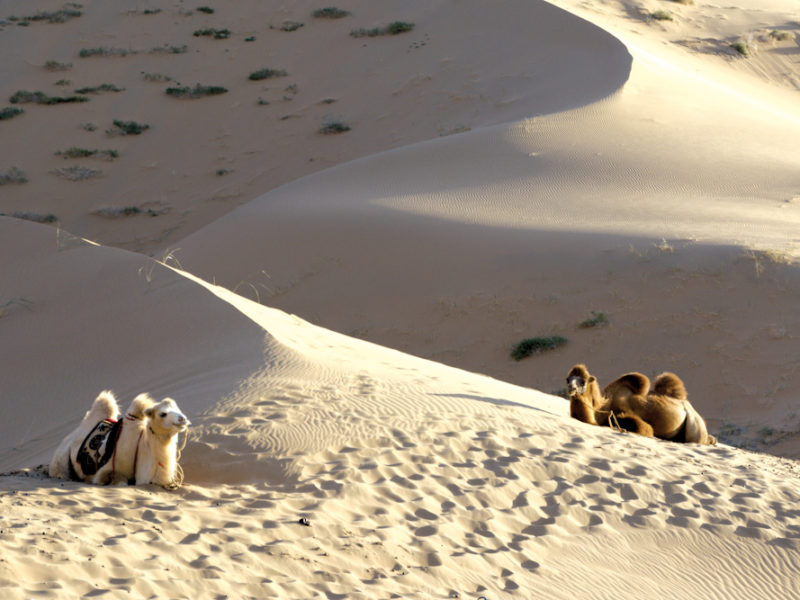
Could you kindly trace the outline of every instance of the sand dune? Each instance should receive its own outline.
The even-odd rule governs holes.
[[[4,512],[3,585],[10,597],[100,594],[104,591],[179,597],[193,594],[310,597],[453,597],[526,595],[533,589],[561,599],[591,589],[596,597],[635,597],[658,588],[661,597],[754,597],[795,595],[798,563],[796,463],[734,449],[685,446],[600,430],[567,419],[565,401],[342,336],[159,266],[149,286],[133,268],[122,267],[137,255],[88,245],[58,251],[51,229],[4,220],[2,239],[28,245],[28,256],[39,258],[33,281],[67,274],[60,307],[80,317],[80,309],[137,306],[155,296],[157,306],[148,311],[129,311],[127,328],[171,331],[174,353],[198,374],[218,362],[212,378],[182,382],[178,372],[172,378],[194,420],[192,439],[184,450],[187,484],[173,495],[151,489],[106,489],[45,479],[30,471],[2,477]],[[104,297],[69,299],[85,284],[68,260],[122,275]],[[91,395],[74,393],[87,382],[62,383],[59,423],[76,418]],[[46,461],[47,452],[31,434],[14,443],[23,453],[6,452],[5,460]],[[251,349],[248,364],[229,364],[231,340],[255,339],[261,333],[261,353]],[[167,294],[190,300],[194,319],[210,324],[226,323],[224,330],[182,323]],[[130,377],[127,362],[105,360],[105,377],[125,383]],[[137,357],[151,347],[146,339],[122,338],[119,348]],[[43,299],[30,308],[46,326],[50,303]],[[624,592],[610,582],[625,564]],[[56,365],[64,344],[41,358]],[[25,319],[21,310],[4,317],[4,326]],[[154,383],[164,376],[149,364],[148,378]],[[48,389],[33,377],[28,386],[43,393]],[[106,337],[89,333],[84,345]],[[310,528],[296,522],[301,516],[309,519]]]
[[[798,11],[790,0],[769,0],[759,6],[562,0],[555,2],[464,2],[342,3],[353,14],[338,20],[314,19],[312,3],[211,5],[213,13],[180,4],[146,7],[120,2],[86,3],[80,16],[63,23],[0,21],[0,45],[6,58],[0,93],[41,89],[53,94],[110,81],[126,89],[93,95],[88,103],[25,107],[25,113],[0,121],[0,172],[17,165],[31,181],[0,186],[0,212],[27,218],[0,217],[0,545],[0,587],[3,597],[343,598],[788,598],[800,596],[800,470],[796,385],[800,131],[797,97]],[[193,423],[181,458],[186,484],[173,492],[149,486],[98,487],[47,478],[42,466],[101,389],[113,388],[124,406],[139,391],[176,398]],[[627,370],[677,371],[721,445],[706,447],[665,442],[578,423],[557,393],[571,364],[581,361],[604,382]],[[512,343],[533,335],[564,335],[567,346],[517,362],[508,355]],[[227,94],[179,101],[163,91],[176,84],[224,84]],[[398,36],[352,37],[352,29],[383,26],[398,19],[415,23],[412,31]],[[104,134],[115,118],[137,119],[153,126],[139,137]],[[53,155],[71,146],[119,149],[114,161]],[[66,181],[51,171],[72,163],[104,172],[86,181]],[[288,76],[252,83],[246,74],[267,66],[287,69]],[[344,119],[353,129],[335,137],[317,133],[324,120]],[[77,58],[80,48],[123,48],[135,54]],[[226,40],[191,35],[201,27],[231,29]],[[0,18],[21,17],[20,6],[0,0]],[[71,61],[66,71],[46,71],[47,60]],[[58,227],[27,222],[53,213]],[[172,81],[144,81],[143,73],[171,75]],[[60,8],[42,1],[25,14]],[[151,52],[186,43],[187,52]],[[730,45],[747,42],[747,60]]]

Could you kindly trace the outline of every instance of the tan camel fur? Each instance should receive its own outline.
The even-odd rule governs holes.
[[[663,373],[656,378],[650,392],[650,380],[644,375],[636,372],[624,374],[601,390],[596,378],[589,373],[585,365],[577,364],[570,371],[567,377],[567,388],[570,400],[570,416],[586,423],[604,426],[618,426],[623,429],[645,435],[678,442],[687,442],[711,445],[717,444],[716,438],[708,433],[705,422],[689,402],[685,386],[678,376],[672,373]]]

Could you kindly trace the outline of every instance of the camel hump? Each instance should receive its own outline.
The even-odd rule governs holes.
[[[654,382],[654,393],[682,400],[688,399],[688,395],[682,380],[675,374],[670,372],[666,372],[659,375]]]
[[[608,398],[617,399],[627,398],[633,395],[646,396],[650,387],[650,380],[644,375],[637,372],[631,372],[623,375],[607,385],[603,390],[602,395]]]

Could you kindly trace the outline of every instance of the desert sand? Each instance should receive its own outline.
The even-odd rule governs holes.
[[[87,2],[82,5],[0,2],[0,108],[23,108],[0,124],[0,223],[0,589],[4,598],[144,597],[153,598],[800,598],[800,413],[797,408],[800,271],[800,11],[791,0],[760,2],[577,1],[439,2],[340,3],[351,14],[335,19],[311,16],[320,5],[306,2],[218,4]],[[148,485],[103,487],[47,478],[42,467],[102,389],[113,389],[124,407],[140,391],[175,398],[193,423],[181,460],[186,482],[175,492]],[[710,447],[667,442],[577,423],[560,395],[568,369],[584,361],[603,383],[629,370],[678,372],[720,445]],[[515,362],[509,352],[522,338],[557,335],[569,340],[563,347]],[[19,90],[90,100],[49,104],[10,102]],[[165,90],[200,84],[228,90],[208,97],[173,97]],[[398,21],[414,24],[409,32],[371,37],[350,35]],[[120,135],[114,119],[150,125],[138,135]],[[266,67],[285,72],[265,80],[247,76]],[[351,129],[327,136],[319,130],[332,123]],[[63,22],[31,19],[47,10]],[[69,148],[101,151],[84,158]]]

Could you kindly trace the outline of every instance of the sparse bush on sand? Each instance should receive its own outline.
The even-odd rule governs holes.
[[[19,90],[9,98],[9,102],[13,104],[27,103],[31,103],[47,105],[51,105],[63,103],[77,103],[90,101],[88,97],[82,96],[78,96],[58,97],[50,96],[40,91],[31,92],[24,90]]]
[[[8,107],[6,108],[0,109],[0,121],[4,120],[8,120],[17,116],[24,113],[23,109],[15,107]]]
[[[388,35],[397,35],[402,33],[409,32],[414,29],[415,24],[401,21],[395,21],[386,26],[381,28],[365,29],[363,28],[351,31],[350,35],[355,38],[366,37],[374,37]]]
[[[741,55],[745,57],[749,57],[752,53],[750,46],[746,42],[742,41],[738,41],[731,44],[729,46]]]
[[[592,316],[589,318],[579,323],[579,327],[583,329],[609,325],[608,317],[604,313],[592,311]]]
[[[776,30],[772,30],[768,34],[770,38],[776,41],[786,41],[792,39],[792,34],[786,31],[781,32]]]
[[[75,94],[87,94],[92,93],[96,94],[102,92],[120,92],[124,91],[124,88],[120,88],[113,84],[104,83],[97,86],[86,87],[75,90]]]
[[[514,360],[519,361],[529,356],[543,352],[553,350],[566,344],[568,340],[562,336],[554,335],[556,336],[527,338],[523,340],[514,346],[511,351],[511,356]]]
[[[54,60],[47,60],[44,65],[45,69],[52,72],[66,71],[72,68],[72,63],[64,63]]]
[[[653,20],[666,21],[672,21],[673,19],[672,15],[668,11],[662,10],[657,10],[650,13],[649,14],[648,18]]]
[[[158,83],[172,81],[172,77],[170,77],[161,73],[150,73],[142,72],[143,78],[148,81],[155,82],[160,82]]]
[[[102,207],[91,211],[91,214],[102,217],[109,218],[121,218],[139,215],[143,215],[155,217],[167,211],[163,210],[159,211],[148,208],[144,208],[133,205],[132,206],[118,207]]]
[[[166,94],[173,97],[187,99],[194,99],[227,93],[229,89],[219,86],[206,86],[198,84],[193,88],[188,86],[170,87],[165,90]]]
[[[12,167],[0,172],[0,185],[13,184],[22,184],[28,182],[28,180],[24,172],[20,169],[16,167]]]
[[[10,216],[14,218],[45,224],[58,222],[58,217],[51,213],[47,214],[43,214],[30,212],[13,212]]]
[[[215,10],[213,8],[206,6],[197,7],[196,11],[201,12],[207,14],[214,14]]]
[[[28,25],[33,22],[45,22],[53,24],[65,23],[71,19],[82,16],[81,5],[76,3],[68,3],[62,9],[54,11],[41,11],[33,15],[21,17],[9,17],[9,21],[15,22],[20,25]]]
[[[346,17],[352,15],[349,11],[337,8],[338,7],[328,7],[324,8],[318,9],[312,13],[313,17],[317,18],[334,19],[338,19]]]
[[[299,29],[304,26],[304,23],[295,21],[284,21],[278,29],[285,32],[293,32]]]
[[[247,79],[255,81],[263,80],[276,77],[284,77],[288,75],[287,71],[283,69],[277,69],[266,68],[251,72]]]
[[[318,131],[320,134],[327,135],[340,134],[351,130],[351,127],[346,123],[340,120],[335,120],[331,119],[323,122],[323,124]]]
[[[101,57],[116,56],[124,57],[130,54],[134,54],[138,53],[134,50],[119,48],[96,47],[94,48],[84,48],[79,51],[79,57],[82,58],[101,56]]]
[[[153,55],[176,54],[183,54],[188,52],[188,46],[186,45],[177,46],[165,44],[162,46],[158,46],[151,48],[147,53]]]
[[[52,170],[51,173],[70,181],[79,181],[100,176],[103,172],[100,170],[77,166],[72,166],[70,167],[63,167]]]
[[[198,30],[192,33],[196,37],[210,37],[213,39],[229,39],[231,32],[227,29],[223,29],[206,28]]]
[[[107,160],[112,160],[118,158],[119,154],[117,150],[110,149],[108,150],[93,150],[77,147],[71,147],[66,150],[56,152],[56,156],[61,156],[66,159],[72,159],[96,157],[104,158]]]
[[[108,133],[116,133],[122,135],[139,135],[151,127],[147,124],[141,124],[134,121],[130,121],[114,120],[113,123],[116,128],[108,130]]]

